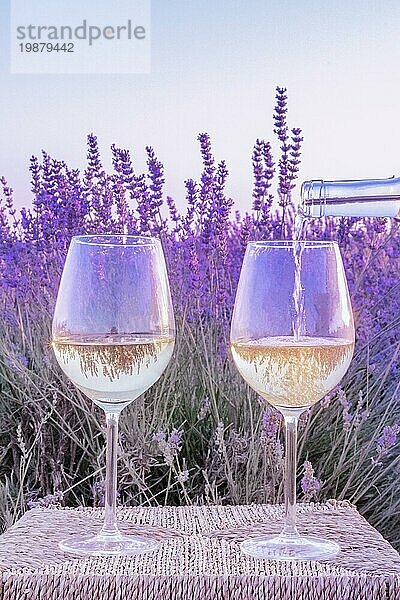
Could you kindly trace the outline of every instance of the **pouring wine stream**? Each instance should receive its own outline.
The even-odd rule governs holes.
[[[305,218],[300,209],[298,209],[296,215],[295,220],[294,239],[295,243],[293,247],[295,272],[294,270],[294,288],[293,292],[294,310],[294,314],[292,323],[294,340],[295,342],[299,342],[304,328],[304,296],[301,278],[301,264],[304,245],[301,240],[305,222]]]

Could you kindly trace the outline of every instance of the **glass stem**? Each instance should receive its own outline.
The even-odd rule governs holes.
[[[117,459],[118,437],[118,429],[119,413],[106,412],[107,435],[106,448],[106,470],[105,493],[105,517],[103,526],[100,535],[104,536],[114,536],[119,534],[116,512],[117,476]]]
[[[296,525],[296,484],[297,462],[297,437],[298,415],[288,414],[284,415],[285,427],[286,450],[285,455],[285,480],[284,484],[285,506],[285,523],[281,535],[285,537],[300,537]]]

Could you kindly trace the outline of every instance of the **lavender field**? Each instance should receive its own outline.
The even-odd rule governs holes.
[[[229,172],[224,161],[214,158],[210,138],[205,132],[197,137],[204,166],[198,181],[185,180],[186,209],[179,213],[172,198],[164,196],[164,168],[153,148],[146,147],[147,173],[136,172],[129,150],[111,146],[113,171],[105,171],[94,134],[88,136],[87,167],[81,172],[43,152],[41,158],[31,157],[32,207],[15,211],[12,188],[1,178],[0,223],[0,472],[0,518],[4,529],[30,507],[57,503],[100,505],[104,499],[104,415],[65,379],[50,350],[50,327],[59,279],[71,236],[90,232],[150,234],[161,238],[168,265],[177,324],[177,341],[174,358],[160,381],[122,414],[119,465],[119,500],[121,504],[232,503],[279,502],[282,498],[282,447],[280,414],[265,406],[239,375],[230,358],[228,341],[231,312],[245,246],[249,240],[291,238],[293,230],[295,184],[300,162],[302,131],[288,126],[286,90],[278,88],[272,134],[279,140],[280,152],[274,159],[269,140],[257,139],[248,168],[253,168],[254,190],[246,214],[235,213],[234,202],[224,192]],[[338,240],[345,263],[356,323],[357,345],[352,365],[340,388],[302,417],[298,482],[299,500],[349,499],[396,547],[400,549],[400,227],[381,219],[329,219],[309,221],[307,238]]]

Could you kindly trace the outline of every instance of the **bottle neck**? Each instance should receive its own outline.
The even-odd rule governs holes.
[[[301,190],[301,212],[307,217],[339,216],[358,217],[400,217],[400,178],[392,178],[383,180],[326,181],[320,180],[304,181]]]

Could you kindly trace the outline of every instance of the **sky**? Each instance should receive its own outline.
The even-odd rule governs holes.
[[[230,172],[228,191],[241,211],[251,209],[252,178],[251,153],[256,137],[274,140],[272,115],[276,85],[283,86],[288,89],[289,127],[301,127],[304,136],[303,157],[299,180],[371,178],[400,176],[400,85],[400,2],[396,0],[151,0],[151,69],[149,74],[37,75],[11,74],[9,62],[10,27],[9,22],[10,0],[0,0],[0,73],[1,77],[0,172],[15,190],[16,203],[19,207],[30,204],[29,158],[43,149],[74,167],[85,167],[86,135],[91,131],[98,136],[105,163],[110,164],[109,148],[112,143],[130,149],[137,170],[145,167],[145,145],[152,145],[165,167],[166,193],[175,197],[179,207],[184,205],[184,179],[200,177],[201,165],[197,134],[206,131],[210,133],[216,159],[225,159]],[[97,5],[108,4],[109,0],[97,0]]]

